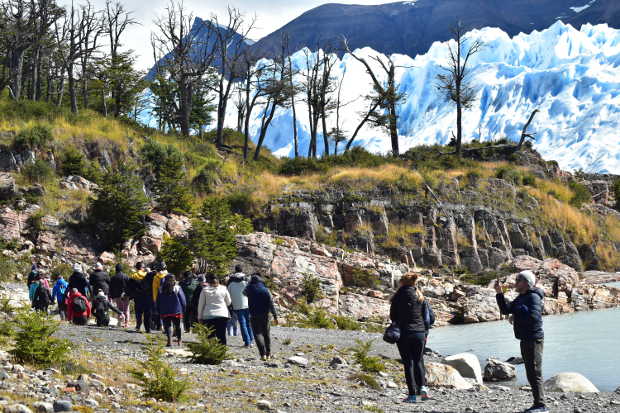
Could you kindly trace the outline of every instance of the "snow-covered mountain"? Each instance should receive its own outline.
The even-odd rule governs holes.
[[[486,28],[469,32],[469,39],[481,39],[486,45],[473,60],[472,80],[478,91],[478,99],[473,108],[464,114],[464,139],[488,141],[505,137],[516,141],[530,113],[537,107],[540,111],[529,130],[537,133],[535,147],[547,159],[555,159],[564,169],[620,174],[620,31],[604,25],[585,25],[579,30],[558,21],[548,29],[511,37],[498,28]],[[399,107],[400,121],[399,130],[401,151],[419,144],[448,143],[455,123],[456,109],[438,92],[436,76],[447,63],[448,50],[447,43],[435,42],[426,54],[413,58],[403,55],[391,56],[400,67],[397,72],[401,91],[407,95],[406,101]],[[371,92],[371,83],[362,65],[349,55],[344,55],[335,67],[334,74],[340,78],[345,72],[342,90],[342,101],[348,103],[341,111],[341,128],[351,134],[359,122],[361,112],[367,108],[363,97]],[[290,109],[278,109],[266,138],[266,146],[280,156],[292,155],[292,114]],[[355,143],[375,152],[387,152],[390,148],[389,136],[382,130],[365,127]],[[300,135],[300,152],[305,154],[309,140],[309,130],[305,103],[297,102],[297,128]],[[252,122],[252,133],[256,137],[260,124],[260,110],[255,110]],[[305,61],[304,51],[293,54],[294,64],[302,68]],[[368,47],[354,52],[362,56],[374,56],[379,54]],[[226,123],[236,125],[235,111],[231,109]],[[328,121],[328,130],[335,124],[333,115]]]

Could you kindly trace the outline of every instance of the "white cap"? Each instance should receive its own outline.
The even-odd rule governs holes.
[[[95,265],[95,269],[98,270],[103,270],[103,266],[101,262],[97,262]]]
[[[535,286],[536,282],[536,278],[535,274],[531,271],[530,270],[526,270],[521,272],[517,275],[517,280],[520,278],[525,279],[530,287],[530,288]]]
[[[77,272],[82,272],[82,268],[81,264],[77,263],[76,262],[73,266],[73,270]]]

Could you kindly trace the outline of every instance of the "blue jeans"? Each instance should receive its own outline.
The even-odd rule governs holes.
[[[242,309],[240,310],[233,310],[237,317],[239,322],[242,337],[245,345],[248,345],[252,343],[254,339],[252,329],[250,325],[249,316],[249,309]]]

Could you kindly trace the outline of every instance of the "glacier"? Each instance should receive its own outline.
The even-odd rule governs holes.
[[[464,141],[478,140],[487,141],[503,138],[518,140],[523,126],[534,109],[540,110],[528,131],[536,133],[535,147],[545,159],[554,160],[565,170],[620,174],[620,31],[604,25],[584,25],[578,30],[559,21],[547,29],[511,37],[496,27],[470,31],[466,37],[471,41],[478,39],[484,42],[484,49],[471,60],[471,80],[477,91],[477,100],[472,108],[463,113]],[[426,54],[417,56],[393,55],[392,58],[399,67],[396,74],[401,92],[406,93],[406,99],[398,108],[401,152],[421,144],[447,144],[455,130],[456,109],[437,89],[437,75],[448,62],[448,42],[435,42]],[[363,66],[347,53],[336,64],[333,73],[338,80],[344,75],[342,90],[341,129],[352,134],[367,104],[363,99],[373,88]],[[265,146],[279,156],[293,156],[291,109],[279,108],[266,137]],[[391,147],[389,137],[385,131],[367,126],[359,134],[355,144],[377,153],[387,153]],[[308,111],[299,97],[296,105],[300,152],[305,155],[309,141]],[[252,138],[258,138],[261,110],[255,110],[251,120]],[[301,50],[292,55],[293,66],[303,67],[308,51]],[[353,51],[356,55],[367,57],[381,55],[368,47]],[[230,103],[226,125],[236,125],[236,111]],[[333,113],[328,120],[328,129],[334,127],[335,117]],[[380,76],[378,64],[367,59]]]

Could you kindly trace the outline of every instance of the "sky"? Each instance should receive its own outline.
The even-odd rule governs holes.
[[[226,12],[227,5],[240,9],[245,14],[250,17],[255,15],[257,19],[255,30],[249,34],[251,39],[257,40],[280,28],[304,12],[322,4],[330,3],[357,4],[378,4],[390,2],[379,0],[338,0],[332,1],[310,0],[232,0],[228,3],[224,0],[184,0],[185,9],[193,12],[195,16],[207,19],[214,14],[223,18]],[[124,39],[124,44],[127,49],[134,49],[138,56],[137,66],[142,69],[149,69],[153,64],[152,54],[150,48],[150,34],[153,28],[153,20],[159,16],[163,15],[168,4],[169,0],[120,0],[127,10],[132,11],[135,19],[139,21],[142,25],[130,27]],[[99,9],[104,7],[106,0],[91,0],[94,6]],[[59,4],[70,5],[72,0],[59,0]],[[80,0],[74,0],[75,4],[80,4]]]

